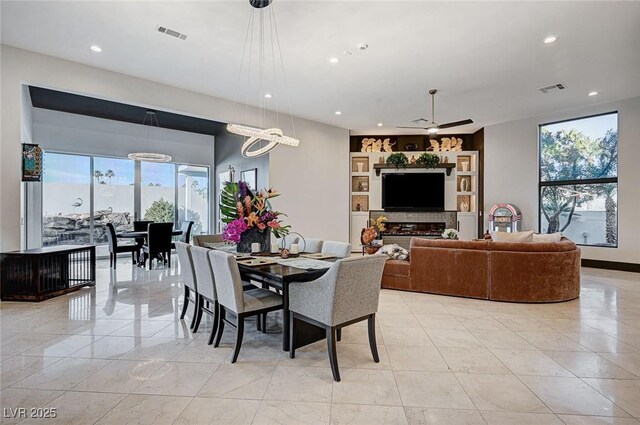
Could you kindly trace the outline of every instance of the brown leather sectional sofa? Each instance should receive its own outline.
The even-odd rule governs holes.
[[[510,243],[487,241],[467,241],[412,238],[409,261],[388,260],[385,267],[382,284],[384,288],[503,301],[536,303],[565,301],[578,298],[580,290],[580,250],[573,242],[565,238],[557,243]]]

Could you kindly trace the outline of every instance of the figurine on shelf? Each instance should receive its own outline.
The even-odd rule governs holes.
[[[392,145],[393,147],[396,143],[397,142],[391,143],[389,138],[387,138],[383,140],[383,145],[382,147],[385,152],[392,152]]]
[[[361,211],[361,204],[357,203],[356,206],[356,211]]]
[[[466,201],[462,201],[460,204],[460,211],[463,212],[468,212],[469,210],[469,205]]]
[[[380,156],[378,162],[380,164],[385,164],[385,160],[384,156]]]
[[[487,230],[484,235],[483,238],[486,240],[492,240],[492,236],[490,232],[488,231],[490,230]]]
[[[409,161],[411,165],[412,164],[416,164],[417,161],[414,155],[412,155]]]

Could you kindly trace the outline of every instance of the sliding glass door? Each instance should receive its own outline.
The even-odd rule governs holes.
[[[157,222],[175,222],[175,184],[176,164],[167,163],[140,162],[141,178],[140,192],[141,200],[141,217],[146,220],[151,220]]]
[[[209,178],[208,167],[180,165],[178,167],[178,222],[193,221],[192,234],[208,233],[209,229]]]

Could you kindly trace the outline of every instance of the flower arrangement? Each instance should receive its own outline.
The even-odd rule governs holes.
[[[440,162],[440,158],[436,154],[424,152],[417,159],[417,164],[423,165],[427,168],[433,168],[439,164]]]
[[[386,229],[385,224],[387,218],[383,215],[377,218],[370,223],[370,227],[363,229],[361,235],[361,242],[365,250],[368,254],[372,254],[376,252],[380,248],[381,244],[374,244],[374,240],[378,238],[380,233]]]
[[[444,230],[441,236],[445,239],[458,239],[458,233],[456,229],[450,228]]]
[[[273,188],[260,190],[257,194],[252,194],[245,182],[241,181],[237,183],[227,183],[222,191],[220,207],[222,219],[226,224],[223,230],[223,241],[239,244],[243,233],[251,229],[256,229],[260,232],[270,229],[276,237],[280,238],[288,234],[290,226],[283,226],[279,217],[286,214],[272,209],[270,199],[281,195]]]

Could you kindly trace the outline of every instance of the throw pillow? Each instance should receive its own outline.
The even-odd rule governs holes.
[[[396,244],[389,244],[383,246],[379,251],[380,254],[386,255],[391,259],[399,260],[408,261],[409,257],[409,252],[405,249]]]
[[[555,232],[557,233],[547,234],[540,234],[534,233],[533,236],[533,242],[538,243],[555,243],[560,242],[562,236],[562,232]]]
[[[533,236],[534,232],[532,231],[514,232],[495,232],[492,234],[494,242],[509,242],[513,243],[528,242],[533,242]]]

